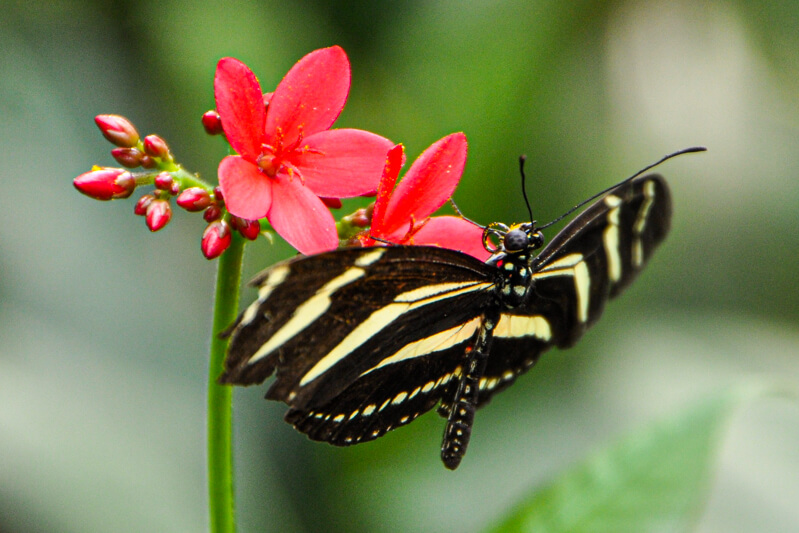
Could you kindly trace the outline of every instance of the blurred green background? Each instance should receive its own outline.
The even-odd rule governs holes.
[[[526,493],[614,438],[729,384],[752,379],[777,380],[795,386],[799,377],[799,293],[796,282],[799,211],[799,7],[796,1],[436,2],[316,2],[4,2],[0,19],[0,180],[0,531],[204,531],[207,526],[205,474],[205,377],[215,264],[200,256],[201,219],[178,211],[168,227],[153,235],[132,212],[134,200],[100,203],[77,194],[70,181],[93,164],[114,164],[92,118],[99,113],[129,116],[143,134],[162,134],[180,161],[212,181],[225,146],[202,132],[200,114],[213,107],[212,82],[216,60],[228,54],[244,60],[269,88],[304,54],[319,47],[342,44],[352,62],[353,82],[349,102],[336,126],[367,128],[406,145],[409,160],[445,134],[464,130],[470,142],[469,160],[456,200],[466,215],[483,223],[526,219],[518,185],[517,156],[527,153],[533,211],[542,222],[671,151],[703,143],[710,152],[677,158],[660,169],[671,185],[676,209],[672,233],[647,270],[576,348],[552,352],[531,372],[479,413],[470,450],[458,472],[445,471],[437,456],[444,422],[432,414],[375,442],[344,450],[309,441],[282,421],[284,405],[263,401],[264,386],[235,391],[235,416],[238,512],[241,531],[478,531],[501,516]],[[740,412],[726,432],[705,510],[697,522],[698,532],[798,531],[799,518],[799,407],[784,401],[761,401]],[[262,240],[247,249],[245,278],[291,252]]]

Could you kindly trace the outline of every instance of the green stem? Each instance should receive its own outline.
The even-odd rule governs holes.
[[[213,324],[210,351],[208,394],[208,432],[207,436],[210,527],[211,533],[233,533],[235,528],[233,470],[232,453],[232,387],[217,384],[217,378],[222,372],[228,341],[219,337],[219,333],[228,327],[235,319],[238,313],[239,293],[244,242],[242,237],[234,233],[230,247],[219,257],[217,274]]]
[[[171,173],[175,179],[179,181],[181,185],[181,190],[191,187],[199,187],[211,192],[214,188],[214,186],[204,181],[194,174],[177,165],[172,165],[168,168],[161,168],[133,174],[136,181],[136,186],[152,185],[156,177],[163,171],[167,171]]]
[[[197,175],[187,171],[181,167],[177,167],[172,173],[176,179],[180,180],[183,189],[191,187],[200,187],[210,191],[212,190],[214,186],[199,178]]]

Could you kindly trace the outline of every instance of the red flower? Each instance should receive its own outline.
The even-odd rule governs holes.
[[[232,147],[239,155],[226,157],[219,165],[219,177],[227,208],[232,214],[244,219],[255,220],[266,216],[275,230],[301,253],[308,254],[336,248],[338,241],[334,219],[320,197],[333,198],[361,196],[375,193],[387,151],[393,145],[390,141],[373,133],[354,129],[329,130],[344,106],[350,86],[350,68],[346,54],[338,46],[315,51],[302,58],[288,73],[269,97],[267,111],[264,95],[255,76],[244,64],[233,58],[223,58],[218,64],[215,79],[215,94],[217,107],[225,134]]]
[[[370,235],[398,244],[433,245],[461,251],[485,261],[489,256],[482,243],[483,228],[461,218],[454,216],[429,217],[451,197],[459,181],[465,166],[467,150],[466,136],[462,133],[454,133],[432,144],[413,164],[399,185],[394,189],[402,162],[402,145],[397,145],[389,152],[379,186],[373,214]],[[375,244],[374,240],[367,238],[365,244]]]

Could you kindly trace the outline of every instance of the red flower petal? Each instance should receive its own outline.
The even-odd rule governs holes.
[[[239,156],[228,156],[221,161],[218,169],[220,185],[223,190],[226,208],[231,214],[246,219],[255,220],[266,216],[272,204],[273,198],[273,181],[262,173],[255,165]]]
[[[345,52],[338,46],[313,51],[298,61],[281,81],[270,100],[266,123],[267,143],[274,146],[279,127],[284,147],[294,142],[300,134],[306,137],[329,128],[338,117],[346,101],[350,85],[350,66]]]
[[[377,196],[372,217],[371,235],[382,237],[387,237],[384,221],[386,208],[390,199],[404,161],[404,146],[399,144],[390,149],[387,154],[383,171],[377,190]]]
[[[292,179],[281,176],[272,180],[273,186],[272,206],[268,215],[268,219],[273,227],[286,241],[303,254],[312,254],[335,249],[339,243],[334,218],[323,202],[306,187],[296,177]]]
[[[412,238],[414,245],[433,245],[460,251],[483,261],[487,260],[491,254],[485,250],[482,241],[483,229],[459,217],[451,216],[431,217],[427,222]]]
[[[386,232],[392,233],[401,227],[407,227],[412,217],[417,222],[429,216],[449,199],[453,193],[463,172],[465,166],[467,151],[466,136],[462,133],[456,133],[443,138],[432,145],[415,161],[393,193],[386,209],[384,220]]]
[[[306,138],[303,143],[303,149],[292,154],[287,160],[299,171],[306,186],[319,196],[342,198],[374,194],[385,162],[386,154],[392,145],[391,141],[373,133],[355,129],[337,129],[321,132]]]
[[[237,153],[254,162],[261,153],[261,147],[265,140],[266,113],[263,96],[257,79],[252,71],[241,62],[233,58],[223,58],[218,62],[214,83],[216,106],[228,141]]]

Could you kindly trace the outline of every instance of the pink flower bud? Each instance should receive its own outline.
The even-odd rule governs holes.
[[[214,200],[220,204],[224,204],[224,196],[221,187],[217,186],[213,188],[213,192]]]
[[[155,159],[148,155],[144,154],[141,157],[140,164],[143,168],[147,169],[151,169],[157,167],[157,163]]]
[[[216,110],[210,110],[203,114],[202,119],[202,123],[205,130],[207,134],[212,135],[218,135],[223,133],[222,123],[219,115]]]
[[[165,161],[171,161],[172,157],[170,153],[169,148],[165,140],[157,135],[149,135],[144,138],[143,143],[144,149],[147,154],[152,157],[159,158]]]
[[[93,198],[104,201],[119,198],[126,198],[131,195],[136,185],[135,180],[131,174],[127,170],[116,168],[101,168],[82,174],[73,180],[73,184],[77,190],[86,195]]]
[[[134,208],[134,214],[139,216],[143,216],[147,214],[147,209],[150,204],[156,198],[150,194],[144,194],[138,201]]]
[[[146,210],[146,223],[150,231],[154,232],[161,229],[170,221],[172,212],[170,205],[167,200],[159,199],[154,199],[148,206]]]
[[[204,189],[200,187],[191,187],[180,193],[176,200],[177,205],[186,210],[192,212],[200,211],[210,206],[212,202],[210,194]]]
[[[104,137],[113,144],[120,147],[135,147],[139,140],[139,134],[135,128],[129,120],[119,115],[99,115],[95,117],[95,122],[101,131]]]
[[[202,252],[207,259],[214,259],[223,253],[230,245],[232,238],[232,233],[228,224],[223,221],[217,221],[211,223],[206,229],[203,234],[201,245]]]
[[[128,168],[136,168],[141,166],[143,154],[141,151],[135,148],[130,148],[120,147],[111,150],[111,154],[115,159],[118,162],[122,165]]]
[[[239,231],[240,234],[249,240],[256,240],[260,233],[261,228],[260,223],[256,220],[249,220],[236,217],[231,217],[230,223],[233,228]]]
[[[353,226],[357,227],[364,228],[368,227],[371,223],[371,218],[365,208],[362,208],[357,210],[352,214],[350,219]]]
[[[222,215],[222,211],[220,207],[216,204],[211,204],[205,211],[203,215],[204,220],[205,220],[209,223],[219,219]]]
[[[331,198],[319,197],[322,201],[328,208],[335,209],[340,209],[342,206],[342,201],[338,198]]]
[[[173,177],[167,172],[163,172],[154,177],[154,186],[158,189],[171,192],[172,187],[174,183]]]
[[[180,191],[180,184],[178,181],[174,181],[170,190],[170,194],[174,196],[175,195],[177,195]]]

